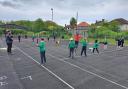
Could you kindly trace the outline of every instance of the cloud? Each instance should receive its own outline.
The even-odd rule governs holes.
[[[4,7],[16,8],[20,6],[19,5],[14,3],[11,1],[0,1],[0,5],[2,5]]]
[[[60,24],[64,24],[62,25],[66,24],[64,23],[68,24],[71,17],[76,17],[76,14],[78,11],[79,15],[78,21],[80,22],[83,21],[91,22],[95,22],[95,20],[100,20],[103,18],[108,19],[106,20],[111,20],[117,18],[124,17],[122,18],[128,19],[128,0],[91,0],[0,0],[0,10],[2,14],[0,14],[0,19],[3,19],[3,17],[9,20],[14,20],[25,19],[34,20],[38,18],[41,18],[45,20],[50,20],[51,18],[51,8],[53,8],[54,14],[54,21]],[[10,14],[7,14],[8,13]]]

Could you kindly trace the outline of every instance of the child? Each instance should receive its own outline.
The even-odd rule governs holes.
[[[104,50],[108,49],[107,48],[108,43],[107,40],[104,42]]]
[[[93,54],[96,48],[97,53],[99,53],[98,49],[99,45],[98,40],[95,40],[95,42],[93,46]]]
[[[89,49],[92,53],[93,52],[93,48],[94,47],[90,46]],[[94,43],[90,42],[89,45],[91,45]]]
[[[48,35],[47,39],[49,43],[49,41],[50,37]]]
[[[56,46],[59,46],[60,42],[58,39],[56,42]]]
[[[21,35],[19,33],[18,38],[20,44],[21,39]]]
[[[46,55],[45,57],[46,44],[43,37],[42,39],[41,37],[41,40],[38,45],[37,43],[38,48],[39,46],[41,59],[41,63],[42,65],[45,61],[46,64]]]
[[[33,34],[32,38],[32,42],[34,42],[35,37],[36,38]]]
[[[86,37],[85,39],[81,41],[82,45],[81,55],[81,57],[84,51],[85,56],[87,56],[86,52],[87,46]]]
[[[72,60],[74,58],[74,54],[75,42],[73,39],[74,38],[70,38],[69,46],[67,47],[71,50],[70,51],[69,57],[72,57]]]

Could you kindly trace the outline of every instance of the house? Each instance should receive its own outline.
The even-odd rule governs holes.
[[[121,31],[128,31],[128,21],[122,18],[117,18],[119,19],[115,19],[111,21],[115,21],[119,22],[119,27]]]
[[[78,24],[77,28],[79,33],[84,37],[88,37],[88,34],[87,33],[90,28],[90,25],[86,22],[82,22]]]
[[[87,22],[80,22],[77,26],[76,28],[75,26],[75,30],[70,28],[72,27],[69,25],[65,25],[65,29],[72,33],[73,34],[74,34],[78,33],[84,35],[82,36],[87,36],[87,31],[89,30],[90,26]]]
[[[70,25],[66,25],[66,23],[64,28],[67,30],[71,30],[71,26]]]
[[[83,31],[81,30],[87,31],[88,30],[90,25],[86,22],[82,22],[77,25],[77,29]]]

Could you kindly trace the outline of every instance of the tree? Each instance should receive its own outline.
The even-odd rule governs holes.
[[[115,21],[113,21],[109,23],[109,29],[110,29],[115,32],[119,32],[119,22]]]
[[[1,20],[0,23],[1,24],[3,24]]]
[[[73,16],[70,20],[70,25],[72,29],[75,29],[77,25],[77,21]]]
[[[39,19],[36,20],[33,24],[32,29],[34,32],[38,32],[43,31],[44,25],[44,24],[43,20],[39,18]]]

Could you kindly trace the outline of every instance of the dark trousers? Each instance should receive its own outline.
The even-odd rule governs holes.
[[[7,52],[10,53],[11,53],[12,43],[7,43]]]
[[[75,41],[75,45],[77,49],[78,48],[79,42],[80,41]]]
[[[83,53],[83,51],[86,57],[86,46],[83,46],[81,52],[81,57]]]
[[[45,63],[46,61],[45,51],[41,52],[40,51],[41,61],[42,65],[44,61]]]
[[[20,43],[20,38],[18,39],[19,41]]]
[[[34,38],[32,38],[33,43],[34,42]]]
[[[37,37],[37,45],[39,41]]]
[[[69,57],[72,57],[73,59],[74,55],[74,48],[70,48],[70,53]]]
[[[98,48],[93,48],[93,54],[96,49],[97,53],[99,53]]]
[[[124,42],[122,42],[121,45],[122,48],[124,46]]]

